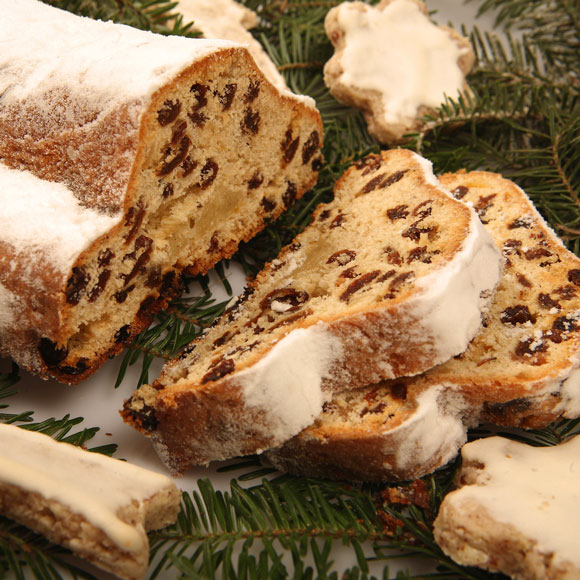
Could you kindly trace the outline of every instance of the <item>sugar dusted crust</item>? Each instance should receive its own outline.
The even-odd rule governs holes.
[[[467,444],[462,450],[463,463],[457,479],[458,489],[445,496],[434,524],[435,539],[445,553],[462,565],[475,566],[495,572],[501,572],[517,580],[567,579],[580,577],[580,560],[577,549],[579,496],[577,459],[580,448],[580,438],[576,437],[555,447],[535,447],[496,437]]]
[[[0,350],[30,371],[68,383],[80,382],[147,325],[153,314],[182,291],[181,272],[204,273],[222,258],[232,256],[240,242],[251,238],[316,183],[323,129],[313,102],[278,90],[265,79],[244,47],[225,41],[162,37],[123,26],[83,19],[30,0],[22,0],[0,25],[0,34],[6,40],[0,61],[0,82],[5,88],[0,105],[0,129],[6,137],[0,144],[1,172],[25,171],[35,183],[22,203],[31,205],[50,194],[45,182],[59,182],[69,193],[63,212],[90,210],[110,219],[111,226],[79,247],[57,246],[39,223],[34,244],[7,237],[0,239]],[[3,189],[3,203],[19,204],[20,190]],[[42,32],[48,25],[63,32],[49,41]],[[27,21],[29,38],[15,30],[16,21]]]
[[[205,335],[188,347],[180,357],[166,365],[158,381],[135,392],[122,411],[125,420],[152,437],[162,457],[174,471],[181,471],[189,465],[258,451],[278,445],[312,422],[332,391],[365,385],[385,378],[418,373],[463,351],[480,326],[481,315],[501,274],[501,256],[473,212],[439,187],[426,161],[409,151],[394,150],[368,157],[348,170],[336,185],[334,202],[317,208],[310,226],[260,273],[244,295]]]
[[[427,8],[421,0],[383,0],[374,7],[359,1],[341,3],[329,11],[325,21],[325,30],[336,51],[324,68],[324,81],[338,101],[361,109],[368,124],[369,133],[384,144],[403,142],[406,134],[419,130],[422,125],[422,117],[443,103],[446,97],[457,98],[460,91],[468,90],[465,78],[474,63],[474,54],[469,41],[450,28],[435,25],[430,21]]]
[[[541,429],[560,417],[575,418],[580,416],[580,334],[577,322],[580,304],[580,260],[567,250],[541,217],[524,192],[513,183],[496,174],[484,172],[460,173],[443,175],[440,180],[456,197],[472,205],[502,251],[506,260],[504,272],[484,321],[484,327],[474,338],[464,353],[417,377],[387,381],[345,393],[336,394],[313,424],[280,448],[269,452],[269,457],[278,467],[294,473],[324,477],[364,480],[410,479],[427,474],[456,456],[466,437],[467,428],[482,422]]]
[[[166,527],[176,521],[181,494],[169,478],[122,461],[86,451],[66,443],[57,442],[48,436],[3,423],[0,428],[3,446],[0,455],[0,512],[48,538],[51,542],[70,548],[74,553],[121,578],[139,579],[144,577],[149,563],[149,545],[146,531]]]

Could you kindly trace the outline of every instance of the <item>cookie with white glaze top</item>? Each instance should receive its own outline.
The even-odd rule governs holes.
[[[578,539],[580,532],[580,436],[553,447],[536,447],[498,437],[483,439],[464,445],[462,452],[462,465],[457,477],[457,489],[448,494],[443,500],[434,524],[435,539],[444,552],[459,564],[479,567],[495,572],[501,572],[516,580],[559,580],[580,578],[580,558],[578,550]]]
[[[322,477],[379,481],[417,478],[431,472],[454,458],[467,438],[467,427],[483,422],[539,429],[560,418],[580,417],[580,260],[568,250],[542,218],[522,189],[500,175],[486,172],[460,172],[441,176],[440,180],[454,195],[474,208],[505,258],[505,268],[481,330],[462,354],[419,376],[388,381],[335,395],[312,425],[278,449],[269,451],[268,456],[277,467],[293,473]]]
[[[126,462],[88,451],[70,444],[57,441],[46,435],[8,424],[0,424],[0,513],[19,522],[55,543],[68,548],[76,554],[97,566],[127,580],[138,580],[144,578],[149,564],[149,544],[146,532],[168,526],[177,520],[181,494],[170,478]]]
[[[157,382],[137,389],[122,411],[125,420],[151,437],[163,460],[178,473],[191,465],[260,451],[283,443],[314,420],[333,391],[353,388],[387,378],[419,373],[463,351],[480,327],[482,310],[487,306],[501,272],[501,255],[472,209],[451,197],[433,176],[429,162],[410,151],[399,149],[368,157],[352,166],[336,183],[334,201],[316,208],[311,224],[257,275],[244,296],[178,358],[165,366]]]
[[[12,357],[23,369],[66,383],[76,383],[87,377],[149,324],[154,314],[183,290],[182,273],[204,273],[260,231],[315,184],[321,162],[322,123],[313,101],[276,88],[265,78],[246,48],[234,42],[158,35],[122,25],[83,18],[34,0],[0,0],[0,87],[0,207],[0,355]]]
[[[193,21],[193,30],[200,32],[206,38],[220,38],[242,43],[248,46],[249,51],[264,74],[274,85],[281,89],[287,89],[286,82],[258,40],[248,31],[258,25],[259,17],[254,11],[234,0],[180,0],[174,10],[184,16],[185,22]]]
[[[449,28],[435,25],[430,19],[425,4],[419,0],[382,0],[378,5],[372,6],[359,1],[345,2],[330,10],[325,21],[325,30],[336,51],[324,68],[324,80],[334,97],[340,102],[361,109],[367,122],[369,133],[381,142],[388,144],[402,141],[405,134],[418,130],[423,116],[445,102],[446,96],[456,99],[461,92],[467,89],[465,77],[474,63],[474,53],[468,40]]]

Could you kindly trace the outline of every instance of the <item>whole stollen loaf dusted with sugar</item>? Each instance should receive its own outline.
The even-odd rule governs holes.
[[[179,357],[167,364],[155,384],[140,387],[124,405],[124,419],[151,437],[161,457],[174,472],[181,472],[189,465],[257,452],[282,443],[313,422],[334,390],[359,387],[378,380],[419,373],[463,351],[480,327],[482,314],[500,277],[502,260],[499,251],[471,208],[453,199],[434,178],[429,162],[408,150],[393,150],[370,156],[353,166],[337,181],[333,202],[317,207],[310,226],[261,271],[241,299]]]
[[[233,254],[242,240],[248,240],[317,182],[323,128],[313,100],[277,89],[265,79],[245,47],[228,41],[161,36],[120,25],[82,18],[33,0],[0,0],[0,134],[0,352],[30,371],[71,384],[82,380],[147,324],[153,313],[181,290],[180,274],[186,269],[193,273],[205,272],[219,260]]]
[[[389,381],[336,394],[313,424],[278,449],[269,451],[268,456],[277,467],[301,475],[373,481],[411,479],[423,476],[453,459],[467,439],[467,428],[482,422],[541,429],[558,418],[580,418],[580,259],[567,250],[538,212],[522,189],[500,175],[487,172],[461,172],[441,176],[440,181],[459,199],[472,205],[505,257],[505,269],[484,322],[484,326],[462,354],[418,376]]]

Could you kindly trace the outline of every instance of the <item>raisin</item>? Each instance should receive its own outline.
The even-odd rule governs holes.
[[[248,104],[254,101],[258,97],[260,90],[260,86],[261,84],[259,80],[255,79],[250,79],[248,87],[245,94],[243,98],[244,103]]]
[[[552,325],[552,330],[556,331],[565,332],[565,333],[578,331],[580,327],[578,325],[578,320],[566,316],[562,316],[555,319]]]
[[[137,238],[132,256],[136,257],[139,250],[144,249],[140,256],[136,260],[132,270],[127,274],[121,274],[121,277],[124,281],[124,287],[137,275],[145,271],[145,265],[149,262],[153,248],[153,241],[151,238],[142,235]]]
[[[208,119],[207,115],[202,112],[195,111],[187,114],[194,126],[199,128],[203,128]]]
[[[88,294],[88,300],[91,304],[96,301],[102,293],[109,279],[112,271],[107,269],[102,271],[99,275],[96,285],[92,288]]]
[[[43,337],[39,342],[38,349],[40,355],[44,363],[49,367],[56,366],[66,359],[68,355],[68,347],[61,347],[51,340]]]
[[[345,302],[349,300],[352,295],[357,292],[361,289],[369,284],[380,274],[380,270],[374,270],[376,271],[369,272],[358,277],[350,283],[343,293],[341,294],[340,299]]]
[[[265,211],[269,213],[273,211],[274,210],[276,206],[276,202],[265,197],[260,201],[261,205]]]
[[[570,300],[576,297],[577,293],[574,287],[570,285],[566,285],[568,286],[559,287],[552,292],[559,295],[562,300]]]
[[[387,255],[387,261],[389,264],[396,265],[400,266],[402,263],[402,259],[400,253],[395,249],[389,246],[388,246],[383,250]]]
[[[316,172],[320,171],[323,165],[323,160],[322,156],[318,156],[320,157],[317,157],[312,161],[311,166],[312,170]]]
[[[173,158],[169,161],[164,161],[162,167],[157,171],[158,176],[162,176],[166,175],[170,173],[183,162],[188,152],[191,145],[191,140],[185,135],[181,140],[180,144],[179,149]]]
[[[260,306],[263,310],[272,309],[272,303],[275,302],[280,303],[284,305],[284,312],[296,311],[301,305],[308,301],[310,295],[305,291],[299,291],[292,288],[283,288],[274,290],[267,294],[260,302]]]
[[[289,180],[286,190],[283,195],[282,199],[285,207],[289,207],[296,199],[298,192],[296,184]]]
[[[225,84],[222,94],[217,91],[214,91],[214,95],[218,100],[222,107],[222,111],[228,110],[231,106],[237,90],[237,84],[235,83]]]
[[[426,245],[421,247],[418,247],[411,250],[407,258],[407,264],[417,260],[427,264],[431,264],[432,256],[441,252],[438,251],[428,252]]]
[[[385,173],[381,173],[370,180],[365,184],[361,190],[358,195],[363,194],[367,194],[373,191],[379,187],[386,174]]]
[[[330,216],[331,215],[331,211],[327,209],[323,210],[318,217],[319,221],[323,221],[327,220]]]
[[[129,406],[130,400],[124,405],[124,414],[129,415],[132,421],[143,431],[150,432],[157,430],[159,423],[155,411],[151,406],[144,404],[137,410],[130,408]]]
[[[577,286],[580,286],[580,269],[573,269],[568,271],[568,281],[572,283]]]
[[[550,309],[555,308],[559,310],[561,309],[559,302],[551,298],[549,294],[543,293],[538,294],[538,302],[543,308]]]
[[[258,170],[255,171],[255,172],[248,182],[248,188],[251,190],[259,188],[262,185],[264,178],[263,174]]]
[[[548,257],[552,256],[552,253],[547,249],[540,246],[537,246],[527,251],[523,254],[527,260],[531,260],[539,258]]]
[[[515,239],[507,239],[503,246],[503,254],[508,255],[515,253],[519,253],[519,250],[522,246],[522,241]]]
[[[125,343],[130,337],[130,324],[129,326],[128,324],[123,326],[117,330],[114,337],[117,344],[121,343]]]
[[[148,276],[145,282],[146,286],[151,289],[156,288],[160,285],[161,281],[161,265],[156,265],[151,268]]]
[[[218,173],[219,165],[212,159],[208,159],[204,165],[201,170],[201,180],[200,185],[201,189],[207,189],[214,181]]]
[[[320,137],[318,131],[313,131],[308,138],[304,144],[302,148],[302,161],[303,165],[307,164],[312,158],[316,152],[319,148],[320,144]]]
[[[397,171],[386,178],[384,182],[382,183],[381,188],[385,188],[392,185],[397,182],[401,180],[408,171],[409,170],[399,170],[401,171]]]
[[[71,276],[68,280],[65,292],[66,300],[70,305],[77,305],[80,301],[90,280],[90,275],[87,273],[85,268],[81,266],[82,267],[73,267]]]
[[[422,234],[431,234],[434,228],[430,227],[418,228],[417,225],[421,220],[413,224],[402,233],[402,236],[410,239],[414,241],[419,241]]]
[[[526,278],[526,276],[520,273],[516,273],[516,277],[518,282],[523,286],[527,288],[531,288],[532,287],[532,283]]]
[[[413,211],[413,216],[419,216],[419,219],[422,220],[431,215],[432,211],[432,206],[433,200],[430,199],[423,202],[417,206]]]
[[[523,217],[519,218],[516,218],[510,225],[509,223],[508,229],[516,229],[523,228],[528,229],[530,228],[532,224],[532,220],[528,217]]]
[[[131,242],[136,235],[138,231],[141,226],[145,216],[145,209],[143,206],[141,201],[139,201],[136,206],[130,207],[127,213],[125,220],[125,226],[130,228],[128,232],[124,238],[127,244]]]
[[[478,202],[474,205],[474,209],[476,210],[480,219],[484,223],[488,223],[483,220],[487,212],[493,205],[493,200],[496,196],[496,194],[491,194],[488,196],[480,196]]]
[[[174,185],[171,183],[167,183],[164,187],[163,189],[162,196],[166,199],[174,194]]]
[[[451,192],[455,199],[461,200],[468,193],[469,189],[468,187],[461,185],[455,188]]]
[[[213,253],[218,250],[219,246],[219,239],[218,232],[216,231],[215,230],[210,240],[208,247],[208,253]]]
[[[210,382],[216,381],[234,371],[235,367],[234,361],[230,359],[222,359],[219,363],[213,366],[204,376],[201,380],[201,383],[204,384]]]
[[[392,279],[389,285],[389,293],[384,298],[390,299],[394,298],[396,293],[407,281],[411,280],[415,276],[414,272],[410,271],[409,272],[405,272],[398,275]]]
[[[80,375],[86,371],[88,367],[87,363],[87,359],[82,358],[78,360],[74,366],[67,365],[59,367],[58,371],[62,374],[70,376],[76,376]]]
[[[394,269],[388,271],[377,279],[377,282],[383,282],[391,278],[395,275],[396,271]]]
[[[534,338],[530,338],[519,342],[515,350],[515,354],[521,357],[525,356],[529,357],[537,353],[542,353],[548,351],[548,344],[544,341],[540,339]]]
[[[133,283],[132,285],[128,287],[118,291],[114,294],[114,297],[117,302],[117,303],[121,303],[125,302],[127,298],[129,293],[135,289],[135,285]]]
[[[329,227],[332,229],[342,226],[345,220],[345,216],[341,213],[339,213],[332,221]]]
[[[368,174],[377,170],[381,167],[382,163],[382,159],[379,155],[371,154],[354,164],[357,170],[363,170],[362,173],[363,176]]]
[[[401,401],[405,401],[407,397],[407,387],[405,383],[396,383],[390,387],[390,393],[393,398]]]
[[[399,205],[395,207],[390,209],[386,213],[388,218],[393,221],[400,219],[405,219],[409,213],[407,205]]]
[[[281,149],[283,153],[283,159],[285,163],[290,163],[294,157],[298,148],[300,140],[299,136],[293,139],[293,132],[291,128],[288,128],[285,134],[285,138],[281,143]]]
[[[361,275],[357,272],[355,267],[351,267],[347,269],[346,269],[339,274],[339,278],[352,279],[353,279]]]
[[[208,89],[209,91],[209,86],[198,83],[195,83],[191,86],[190,91],[194,96],[198,102],[192,107],[194,112],[206,106],[208,102],[207,95]]]
[[[219,347],[223,346],[231,336],[231,333],[227,330],[224,334],[213,342],[214,346]]]
[[[259,132],[259,128],[261,119],[259,112],[254,112],[251,108],[247,108],[244,113],[244,117],[241,123],[241,127],[242,133],[246,134],[250,133],[255,135]]]
[[[354,260],[356,257],[356,252],[352,250],[345,249],[336,252],[329,257],[326,263],[328,264],[335,263],[335,262],[342,266],[343,266]]]
[[[182,177],[186,177],[187,176],[198,166],[198,162],[191,159],[191,158],[188,154],[185,159],[183,161],[180,166],[182,169]]]
[[[187,128],[187,123],[183,121],[174,127],[171,140],[171,145],[178,145],[181,141],[181,140],[185,135]]]
[[[536,321],[536,316],[530,312],[528,306],[524,305],[517,305],[515,306],[506,308],[500,315],[500,319],[502,323],[514,325],[519,324],[524,324],[530,321],[533,325]]]
[[[301,243],[299,242],[293,242],[289,247],[290,251],[294,252],[297,251],[301,248]]]
[[[181,104],[179,100],[174,101],[166,100],[163,104],[162,108],[157,111],[157,118],[158,122],[162,127],[167,125],[176,119],[181,109]]]
[[[111,261],[115,256],[111,249],[107,248],[107,249],[102,250],[99,252],[98,259],[98,263],[99,267],[105,267],[109,265]]]

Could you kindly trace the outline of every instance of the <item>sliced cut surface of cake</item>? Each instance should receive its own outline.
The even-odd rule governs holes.
[[[549,447],[537,447],[499,437],[481,439],[464,446],[462,450],[462,465],[457,478],[457,488],[444,498],[434,524],[435,539],[444,552],[459,564],[478,567],[495,572],[501,572],[516,580],[558,580],[580,578],[580,556],[578,550],[578,539],[580,532],[580,437],[577,436],[561,444]]]
[[[568,251],[540,215],[522,189],[499,175],[485,172],[460,173],[443,175],[440,180],[456,197],[473,206],[505,257],[505,270],[481,329],[464,353],[419,376],[390,381],[335,395],[312,425],[278,449],[268,453],[275,466],[290,472],[326,477],[366,480],[410,479],[424,475],[454,458],[465,441],[468,426],[485,421],[507,426],[544,427],[559,417],[580,417],[580,259]]]
[[[418,373],[462,352],[481,325],[481,312],[486,308],[501,273],[501,254],[472,209],[451,197],[434,178],[430,163],[412,152],[400,149],[369,156],[350,168],[336,183],[334,201],[316,208],[310,226],[261,271],[238,302],[178,358],[166,364],[157,382],[138,389],[124,407],[123,418],[151,437],[162,459],[177,473],[190,465],[264,450],[288,439],[314,420],[333,391],[360,386],[383,379]]]
[[[146,532],[173,524],[177,519],[181,494],[171,479],[166,476],[111,457],[88,451],[70,444],[56,441],[49,436],[12,425],[0,424],[0,513],[19,522],[55,543],[66,547],[81,557],[121,578],[132,580],[144,578],[149,564],[149,544]]]
[[[185,269],[193,274],[206,272],[218,261],[233,254],[241,241],[247,241],[315,184],[321,159],[322,125],[313,101],[278,89],[265,79],[245,47],[228,41],[168,37],[80,17],[33,0],[0,0],[3,17],[0,22],[0,134],[0,352],[30,371],[68,383],[80,382],[145,326],[155,312],[181,291],[180,276]],[[42,217],[45,210],[60,223],[60,231]],[[76,234],[67,239],[66,230]]]

